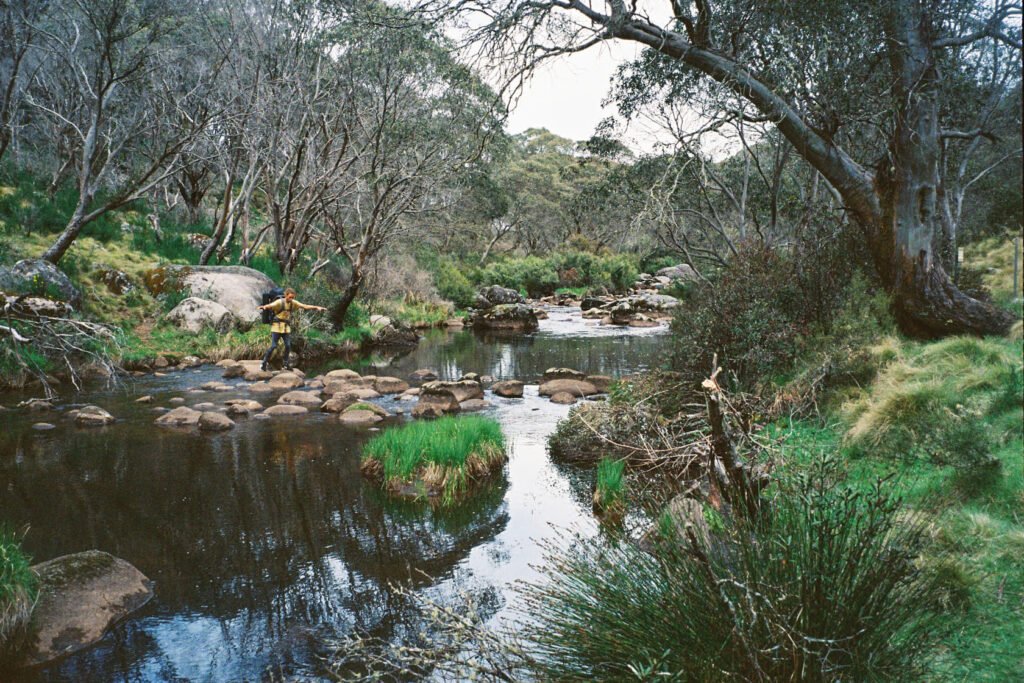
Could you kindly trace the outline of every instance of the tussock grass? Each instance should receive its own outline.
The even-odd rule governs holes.
[[[605,457],[597,465],[593,503],[594,510],[612,520],[621,519],[625,512],[625,460]]]
[[[662,544],[650,555],[629,542],[608,544],[574,543],[549,555],[544,580],[526,587],[527,624],[523,635],[539,680],[582,681],[664,680],[693,681],[799,680],[804,681],[919,680],[933,640],[935,621],[923,604],[931,588],[912,562],[927,535],[919,518],[906,515],[886,483],[876,482],[865,493],[840,483],[841,469],[835,461],[819,460],[807,470],[780,483],[769,514],[759,521],[728,520],[716,533],[710,545],[699,553],[684,545]]]
[[[964,267],[981,270],[981,280],[986,289],[990,291],[995,301],[1005,304],[1012,304],[1013,286],[1013,257],[1014,249],[1012,237],[1003,236],[990,238],[965,246]],[[1024,266],[1018,274],[1018,297],[1024,292]]]
[[[20,540],[15,533],[5,527],[0,526],[0,654],[5,654],[23,632],[30,616],[36,599],[38,583],[37,578],[30,568],[30,559],[22,552]]]
[[[504,440],[500,426],[495,420],[477,416],[447,417],[432,421],[413,422],[401,427],[387,430],[370,440],[364,448],[362,471],[368,476],[382,480],[392,494],[435,497],[445,504],[453,503],[457,496],[467,492],[473,483],[490,475],[501,467],[505,461]]]
[[[970,466],[988,463],[995,450],[1021,435],[1024,406],[1024,363],[1021,343],[1003,340],[956,337],[924,345],[905,344],[880,371],[872,384],[843,406],[842,413],[847,425],[845,441],[855,452],[876,454],[885,457],[911,459],[922,456],[937,463]]]

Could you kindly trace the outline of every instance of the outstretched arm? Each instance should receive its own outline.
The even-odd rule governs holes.
[[[294,303],[296,303],[300,309],[307,310],[312,310],[324,312],[328,309],[322,306],[305,304],[297,301]]]

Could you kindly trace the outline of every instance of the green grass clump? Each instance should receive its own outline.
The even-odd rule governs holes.
[[[1021,343],[1006,340],[956,337],[924,345],[906,345],[878,374],[874,382],[844,405],[842,412],[848,427],[845,441],[855,454],[872,454],[893,459],[926,459],[935,463],[971,467],[991,462],[992,454],[1011,440],[1021,436],[1024,405],[1024,363]]]
[[[29,618],[36,599],[38,584],[37,578],[30,568],[30,560],[22,550],[19,538],[11,531],[5,527],[0,527],[0,652],[4,651],[14,638],[21,633]]]
[[[611,518],[621,518],[625,512],[625,460],[606,457],[600,460],[597,467],[593,503],[594,510]]]
[[[525,588],[525,610],[529,615],[523,635],[538,680],[581,681],[665,680],[692,681],[836,681],[919,680],[934,640],[935,617],[924,604],[931,586],[912,562],[928,536],[922,520],[906,514],[887,483],[877,481],[864,493],[840,482],[843,468],[835,461],[818,458],[817,464],[782,481],[760,520],[728,519],[708,545],[661,544],[651,554],[626,541],[607,544],[577,543],[549,555],[543,580]]]
[[[389,490],[399,494],[438,496],[443,503],[452,503],[457,496],[466,492],[473,482],[490,474],[505,462],[504,441],[500,426],[495,420],[477,416],[460,417],[446,417],[433,421],[416,422],[383,432],[368,442],[364,450],[362,469],[368,476],[383,479]]]

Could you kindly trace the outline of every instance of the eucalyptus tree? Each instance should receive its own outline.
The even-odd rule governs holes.
[[[966,0],[832,0],[818,3],[742,0],[711,0],[648,2],[561,0],[421,0],[420,10],[440,21],[453,20],[481,54],[494,61],[511,80],[520,77],[545,59],[590,48],[612,39],[648,47],[631,73],[638,95],[660,96],[667,87],[673,96],[684,98],[716,83],[755,108],[778,129],[799,156],[819,172],[842,200],[843,208],[860,229],[879,275],[892,295],[897,318],[906,331],[926,336],[956,333],[1006,333],[1012,317],[958,291],[935,250],[949,214],[943,210],[943,147],[949,140],[972,140],[985,131],[951,129],[943,121],[950,51],[1008,50],[1019,65],[1021,48],[1020,5],[1005,0],[983,3]],[[1019,68],[1010,80],[1019,81]]]
[[[71,163],[79,198],[65,228],[42,257],[54,263],[59,261],[87,223],[138,198],[179,171],[182,153],[214,117],[211,98],[220,64],[218,57],[191,49],[190,33],[200,30],[196,15],[171,0],[67,0],[52,3],[34,26],[48,60],[45,67],[37,70],[25,99],[38,117],[65,132],[71,142],[65,145],[68,158],[56,164]],[[37,138],[37,144],[45,150],[52,141]]]
[[[429,218],[444,209],[490,138],[501,132],[501,106],[493,92],[468,68],[454,59],[442,36],[400,12],[375,3],[354,13],[331,36],[330,53],[337,56],[333,66],[340,74],[340,90],[333,95],[347,105],[345,163],[337,175],[335,199],[327,204],[325,238],[348,265],[351,278],[330,315],[339,327],[363,283],[369,263],[383,250],[398,243],[418,241]]]
[[[33,72],[39,61],[36,48],[37,35],[33,24],[46,9],[46,0],[1,0],[0,5],[0,159],[1,161],[13,141],[20,121],[24,114],[23,107],[24,94]]]

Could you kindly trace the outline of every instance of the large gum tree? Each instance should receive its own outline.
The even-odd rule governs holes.
[[[829,0],[814,3],[774,0],[422,0],[419,9],[439,21],[452,23],[476,53],[503,67],[511,83],[548,58],[588,49],[608,41],[629,41],[649,48],[625,74],[635,90],[669,91],[678,98],[708,87],[724,89],[775,125],[797,154],[828,181],[841,199],[845,211],[862,232],[879,275],[892,296],[897,317],[904,331],[921,336],[1006,333],[1012,321],[1010,315],[960,292],[941,261],[943,236],[955,231],[945,204],[948,194],[943,161],[951,146],[991,134],[983,126],[970,130],[947,128],[944,124],[970,103],[951,102],[944,88],[953,73],[962,76],[975,55],[992,54],[991,64],[1018,65],[1008,90],[1018,87],[1021,45],[1020,4],[999,0]],[[966,73],[981,82],[986,75]]]

